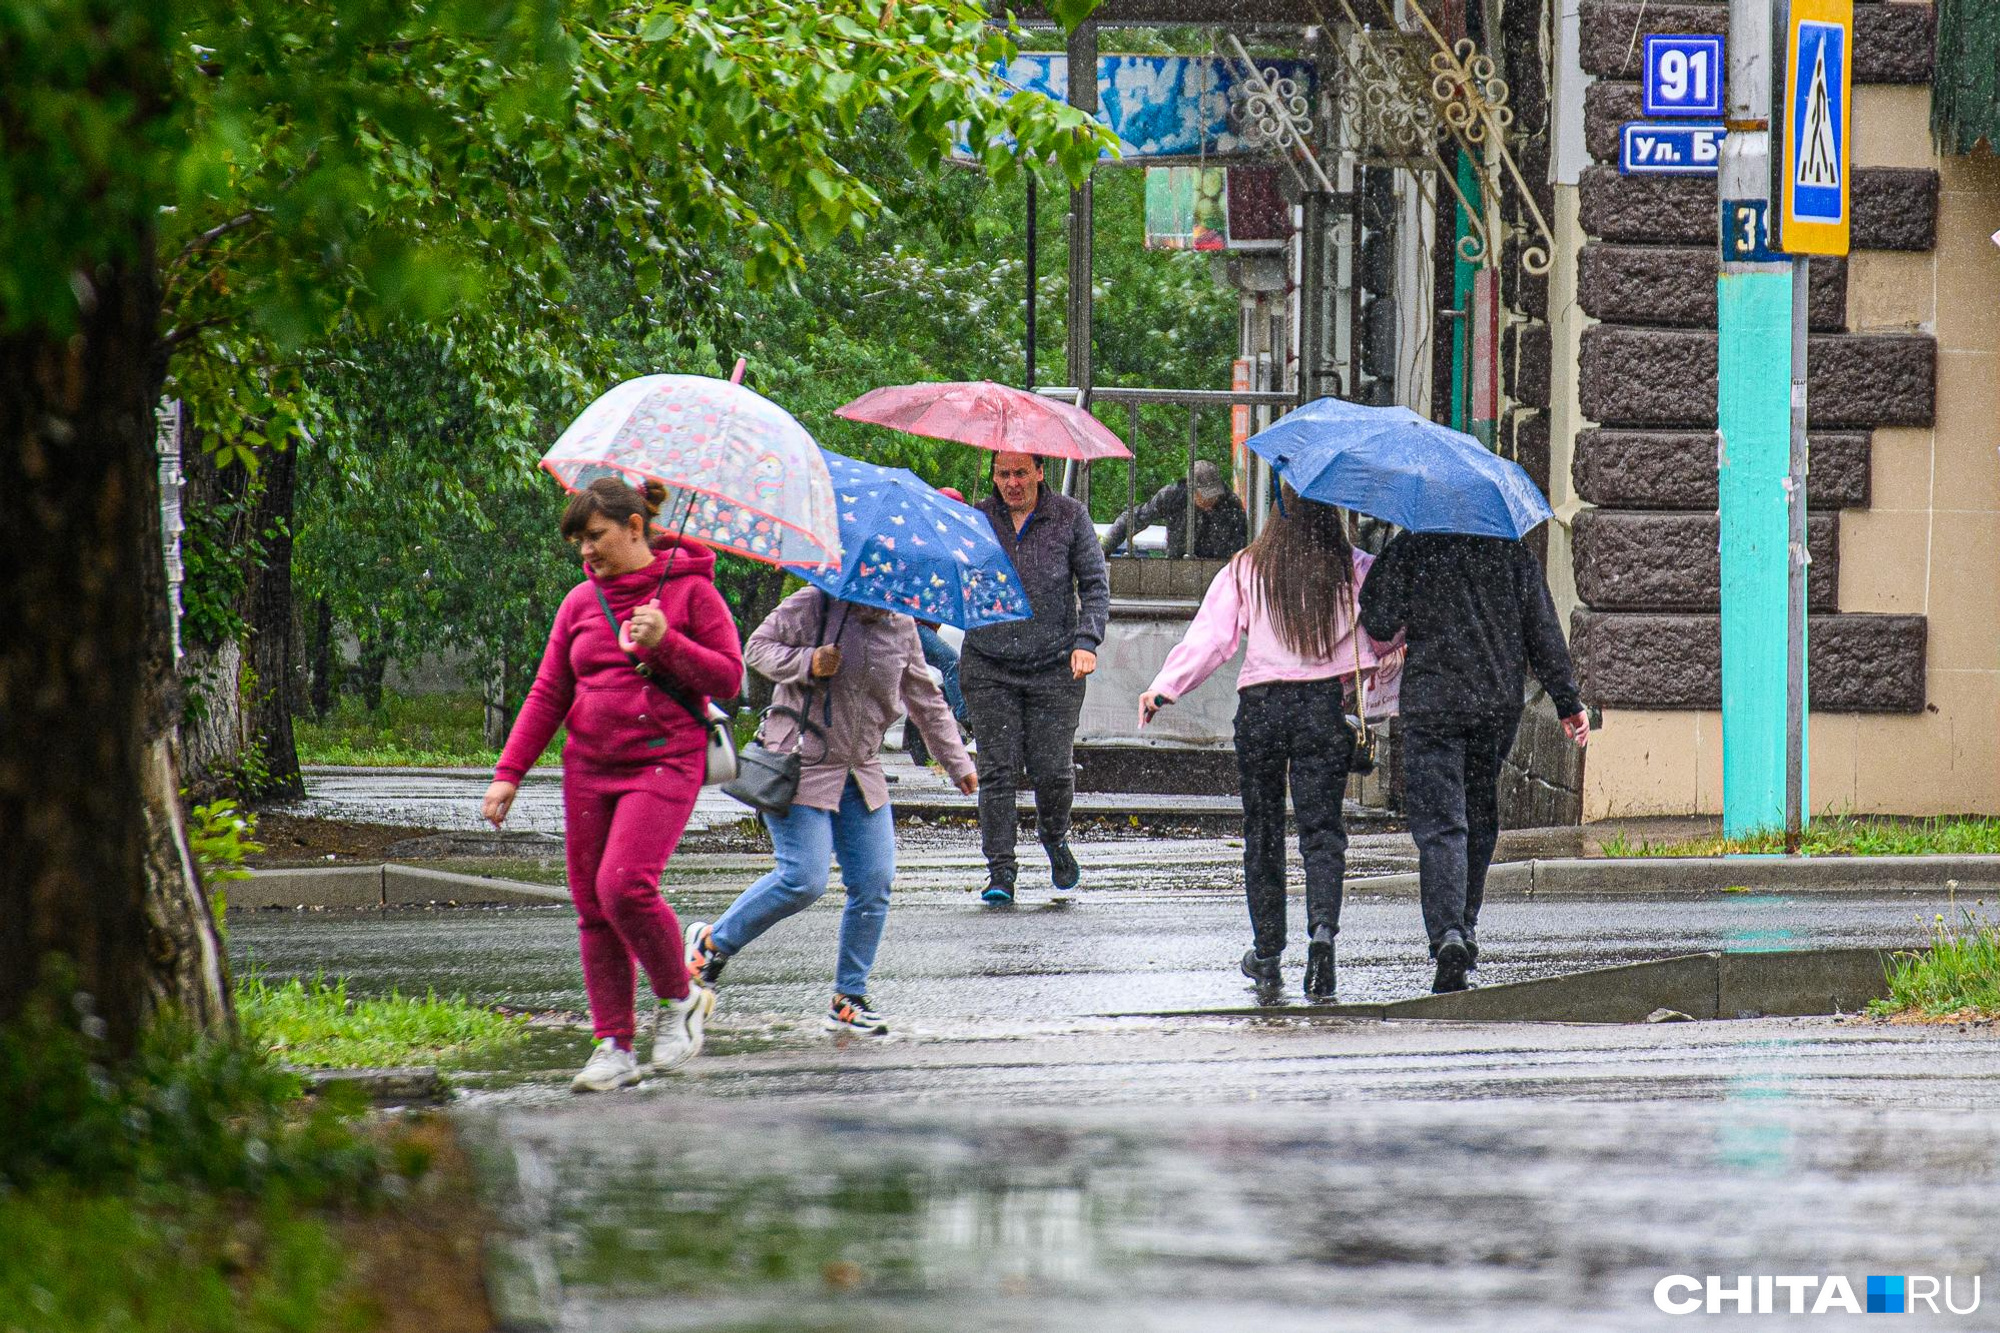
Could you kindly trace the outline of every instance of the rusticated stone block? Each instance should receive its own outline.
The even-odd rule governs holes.
[[[1614,79],[1637,79],[1643,57],[1643,37],[1649,34],[1727,34],[1727,4],[1687,0],[1659,4],[1656,0],[1587,0],[1581,7],[1581,66],[1586,73]],[[1933,16],[1930,4],[1888,3],[1860,5],[1855,10],[1853,69],[1857,82],[1927,84],[1933,71]]]
[[[1939,184],[1938,172],[1925,168],[1856,168],[1852,190],[1852,231],[1854,247],[1881,250],[1924,252],[1935,247]],[[1888,7],[1915,8],[1899,4]]]
[[[1508,305],[1532,318],[1546,320],[1548,316],[1548,273],[1531,274],[1521,260],[1527,248],[1526,240],[1516,234],[1505,242],[1502,253],[1503,297]]]
[[[1717,187],[1714,177],[1620,175],[1615,166],[1594,165],[1584,170],[1579,183],[1580,222],[1586,234],[1610,241],[1709,246],[1717,245]],[[1926,168],[1855,168],[1852,187],[1853,245],[1855,249],[1929,250],[1935,242],[1938,173]]]
[[[1710,611],[1720,609],[1719,517],[1712,513],[1645,512],[1598,509],[1579,512],[1572,524],[1573,564],[1579,597],[1593,609]],[[1838,515],[1821,513],[1808,516],[1808,548],[1813,559],[1808,572],[1808,605],[1816,613],[1838,610]]]
[[[1602,706],[1660,709],[1714,709],[1720,706],[1720,615],[1606,612],[1580,609],[1571,615],[1571,651],[1585,700]],[[1839,614],[1810,616],[1808,634],[1811,708],[1826,712],[1915,713],[1924,708],[1926,621],[1921,615]]]
[[[1835,426],[1929,425],[1934,421],[1936,390],[1936,339],[1922,334],[1816,336],[1810,339],[1808,355],[1809,422],[1814,425]]]
[[[1704,331],[1624,327],[1602,323],[1583,331],[1579,389],[1585,415],[1604,425],[1712,427],[1716,421],[1716,335]],[[1921,334],[1842,334],[1811,337],[1808,362],[1809,422],[1815,426],[1929,425],[1933,419],[1935,402],[1935,339]]]
[[[1551,468],[1550,439],[1550,423],[1547,414],[1538,412],[1531,415],[1517,415],[1512,440],[1514,459],[1521,465],[1545,496],[1549,493]]]
[[[1577,434],[1571,476],[1579,495],[1596,505],[1629,509],[1714,511],[1718,500],[1715,433],[1592,429]],[[1867,507],[1870,496],[1870,435],[1865,432],[1814,432],[1810,435],[1809,508]]]
[[[1595,243],[1583,247],[1578,260],[1578,300],[1584,312],[1602,321],[1629,324],[1715,328],[1719,258],[1714,248],[1618,245]],[[1819,259],[1810,266],[1809,314],[1813,332],[1841,332],[1845,326],[1846,266],[1842,259]]]
[[[1598,78],[1585,89],[1585,135],[1587,152],[1594,161],[1615,164],[1620,158],[1622,125],[1643,119],[1642,85],[1635,82]]]
[[[1548,326],[1541,324],[1524,325],[1514,324],[1503,333],[1503,383],[1506,393],[1517,402],[1528,406],[1546,409],[1549,405],[1551,357],[1551,336]]]

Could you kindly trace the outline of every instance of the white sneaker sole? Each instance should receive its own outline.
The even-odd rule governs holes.
[[[653,1072],[665,1072],[685,1064],[700,1053],[705,1041],[705,1026],[716,1005],[716,995],[713,989],[697,981],[692,992],[699,998],[684,1020],[684,1026],[690,1037],[690,1043],[684,1050],[671,1053],[662,1060],[657,1041],[651,1068]]]
[[[635,1069],[625,1073],[610,1081],[587,1080],[581,1073],[574,1078],[571,1085],[572,1092],[581,1094],[609,1092],[636,1085],[642,1081],[643,1075],[642,1071]]]
[[[842,1021],[830,1015],[823,1016],[822,1024],[827,1031],[839,1033],[850,1033],[866,1036],[883,1036],[888,1034],[891,1027],[886,1023],[873,1027],[859,1026]]]

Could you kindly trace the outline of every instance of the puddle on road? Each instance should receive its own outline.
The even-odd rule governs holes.
[[[1868,1271],[1870,1266],[1979,1272],[2000,1257],[1981,1213],[1995,1181],[1995,1127],[1932,1115],[1842,1115],[1777,1097],[1703,1108],[1367,1105],[1317,1117],[1067,1111],[994,1116],[973,1108],[949,1119],[720,1107],[693,1097],[634,1098],[534,1116],[509,1113],[483,1128],[512,1139],[533,1163],[535,1226],[566,1292],[565,1327],[605,1330],[707,1329],[1036,1330],[1549,1328],[1583,1315],[1581,1328],[1671,1327],[1652,1307],[1651,1286],[1664,1272]]]

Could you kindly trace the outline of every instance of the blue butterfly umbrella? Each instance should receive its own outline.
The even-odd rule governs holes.
[[[861,462],[821,448],[833,483],[843,555],[839,566],[788,565],[792,572],[835,598],[967,629],[1030,617],[1031,611],[1018,575],[983,513],[939,493],[910,470]]]
[[[1553,515],[1547,501],[1521,466],[1490,451],[1474,438],[1434,423],[1405,407],[1372,407],[1325,397],[1293,411],[1247,441],[1301,497],[1365,513],[1409,530],[1518,538]]]

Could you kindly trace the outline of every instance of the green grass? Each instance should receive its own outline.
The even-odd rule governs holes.
[[[295,724],[295,739],[302,764],[410,767],[492,767],[500,753],[486,746],[483,731],[484,705],[477,694],[398,695],[385,693],[381,708],[370,712],[357,696],[342,696],[324,720],[299,719]],[[559,762],[563,735],[560,730],[537,764],[552,765]]]
[[[1885,1016],[1908,1014],[1937,1018],[1966,1016],[2000,1017],[2000,927],[1959,908],[1956,921],[1941,913],[1934,918],[1932,944],[1922,952],[1895,954],[1888,968],[1889,998],[1873,1002],[1870,1012]]]
[[[1902,820],[1841,815],[1816,817],[1803,833],[1802,852],[1824,856],[1943,855],[2000,854],[2000,818],[1985,817]],[[1779,854],[1785,851],[1782,831],[1741,838],[1712,837],[1674,842],[1633,842],[1620,832],[1602,844],[1603,854],[1610,857],[1673,857],[1742,854]]]
[[[346,1262],[330,1226],[321,1219],[272,1206],[253,1219],[197,1193],[168,1205],[149,1205],[121,1195],[86,1192],[65,1184],[46,1184],[0,1196],[0,1314],[0,1329],[101,1330],[123,1333],[182,1333],[194,1329],[228,1329],[238,1333],[296,1333],[300,1330],[354,1328],[362,1311],[357,1294],[342,1291]]]
[[[525,1039],[526,1017],[504,1014],[457,996],[441,997],[431,992],[420,998],[394,993],[382,998],[353,999],[348,996],[345,980],[305,982],[296,978],[274,985],[254,976],[238,983],[238,1010],[252,1042],[276,1059],[289,1064],[317,1068],[391,1067],[419,1063],[453,1066],[502,1054]]]

